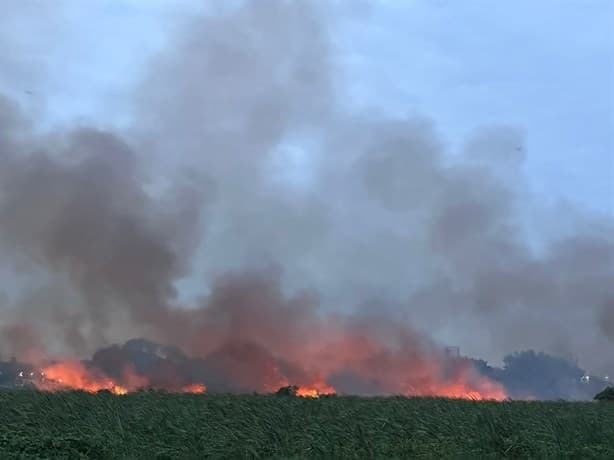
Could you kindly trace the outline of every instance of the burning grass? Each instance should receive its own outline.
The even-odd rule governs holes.
[[[174,348],[157,344],[143,339],[134,339],[121,346],[114,346],[97,351],[91,360],[80,361],[57,358],[36,366],[26,365],[15,380],[16,385],[34,387],[43,391],[81,390],[93,394],[102,390],[117,394],[126,394],[142,388],[153,388],[175,393],[276,393],[280,388],[289,387],[296,396],[311,397],[334,393],[367,396],[430,396],[473,399],[504,400],[507,395],[503,385],[480,374],[468,359],[450,359],[433,350],[429,353],[417,346],[382,351],[371,346],[352,347],[350,351],[367,349],[366,358],[336,347],[329,355],[329,360],[321,359],[289,360],[282,356],[277,356],[258,344],[248,343],[232,343],[218,349],[208,355],[206,359],[193,358]],[[16,362],[6,369],[20,368]]]
[[[315,399],[294,397],[175,394],[159,392],[136,392],[119,397],[110,393],[6,391],[0,394],[0,458],[7,458],[304,458],[387,458],[614,458],[614,414],[609,404],[549,402],[503,402],[392,397],[388,398],[328,397]]]
[[[150,386],[149,380],[128,367],[123,370],[119,383],[96,368],[88,368],[78,361],[62,361],[46,367],[40,373],[40,378],[31,380],[32,386],[42,391],[57,391],[78,390],[90,393],[94,393],[102,391],[107,391],[117,395],[124,395]],[[189,384],[171,386],[164,389],[177,393],[205,393],[207,387],[201,383],[187,383]]]

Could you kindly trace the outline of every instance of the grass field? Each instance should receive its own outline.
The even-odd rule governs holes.
[[[508,402],[503,403],[411,398],[373,398],[333,397],[316,400],[291,397],[179,395],[156,393],[137,393],[124,396],[75,392],[54,394],[25,391],[5,391],[0,394],[0,458],[114,458],[170,459],[181,458],[331,458],[380,458],[384,459],[407,458],[614,458],[614,403]]]

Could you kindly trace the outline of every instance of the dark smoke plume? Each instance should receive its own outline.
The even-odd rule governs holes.
[[[436,344],[456,343],[470,354],[496,360],[508,350],[532,348],[578,357],[584,366],[603,373],[614,367],[614,221],[575,209],[565,210],[566,227],[552,233],[549,218],[529,219],[528,215],[549,211],[533,198],[521,176],[526,149],[523,131],[513,127],[480,128],[459,155],[450,156],[433,122],[421,118],[394,119],[344,110],[343,77],[331,38],[335,27],[322,3],[274,1],[250,2],[193,18],[172,44],[152,61],[149,75],[134,92],[135,122],[122,133],[82,126],[42,133],[9,99],[0,97],[0,247],[5,288],[1,342],[3,353],[36,360],[59,354],[84,357],[100,347],[142,336],[178,347],[196,359],[205,359],[211,376],[223,375],[240,390],[277,384],[281,377],[304,381],[320,378],[370,394],[376,388],[395,393],[432,386],[447,373]],[[184,301],[178,286],[191,293]]]

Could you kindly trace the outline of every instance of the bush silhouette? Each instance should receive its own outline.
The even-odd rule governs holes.
[[[614,401],[614,387],[611,386],[606,388],[595,396],[594,398],[595,400],[606,401]]]
[[[289,385],[291,386],[285,386],[278,389],[276,393],[277,396],[296,396],[298,391],[298,386],[294,385]]]

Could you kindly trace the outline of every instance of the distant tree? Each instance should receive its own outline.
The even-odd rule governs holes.
[[[614,401],[614,387],[610,387],[612,386],[606,388],[602,391],[595,395],[594,399],[596,400],[603,401]]]
[[[501,369],[490,366],[487,361],[481,359],[467,358],[473,366],[477,372],[478,372],[482,375],[486,376],[491,377],[496,373],[496,371]]]
[[[15,357],[13,357],[7,362],[0,362],[0,385],[7,386],[13,386],[18,376],[19,372],[22,367]]]
[[[288,386],[285,386],[278,389],[276,393],[277,396],[296,396],[298,391],[298,386],[292,385]]]
[[[521,397],[531,396],[540,399],[554,399],[570,397],[578,389],[578,383],[585,372],[574,363],[565,359],[532,350],[528,350],[507,355],[504,359],[504,367],[498,379],[504,384],[512,396]]]

